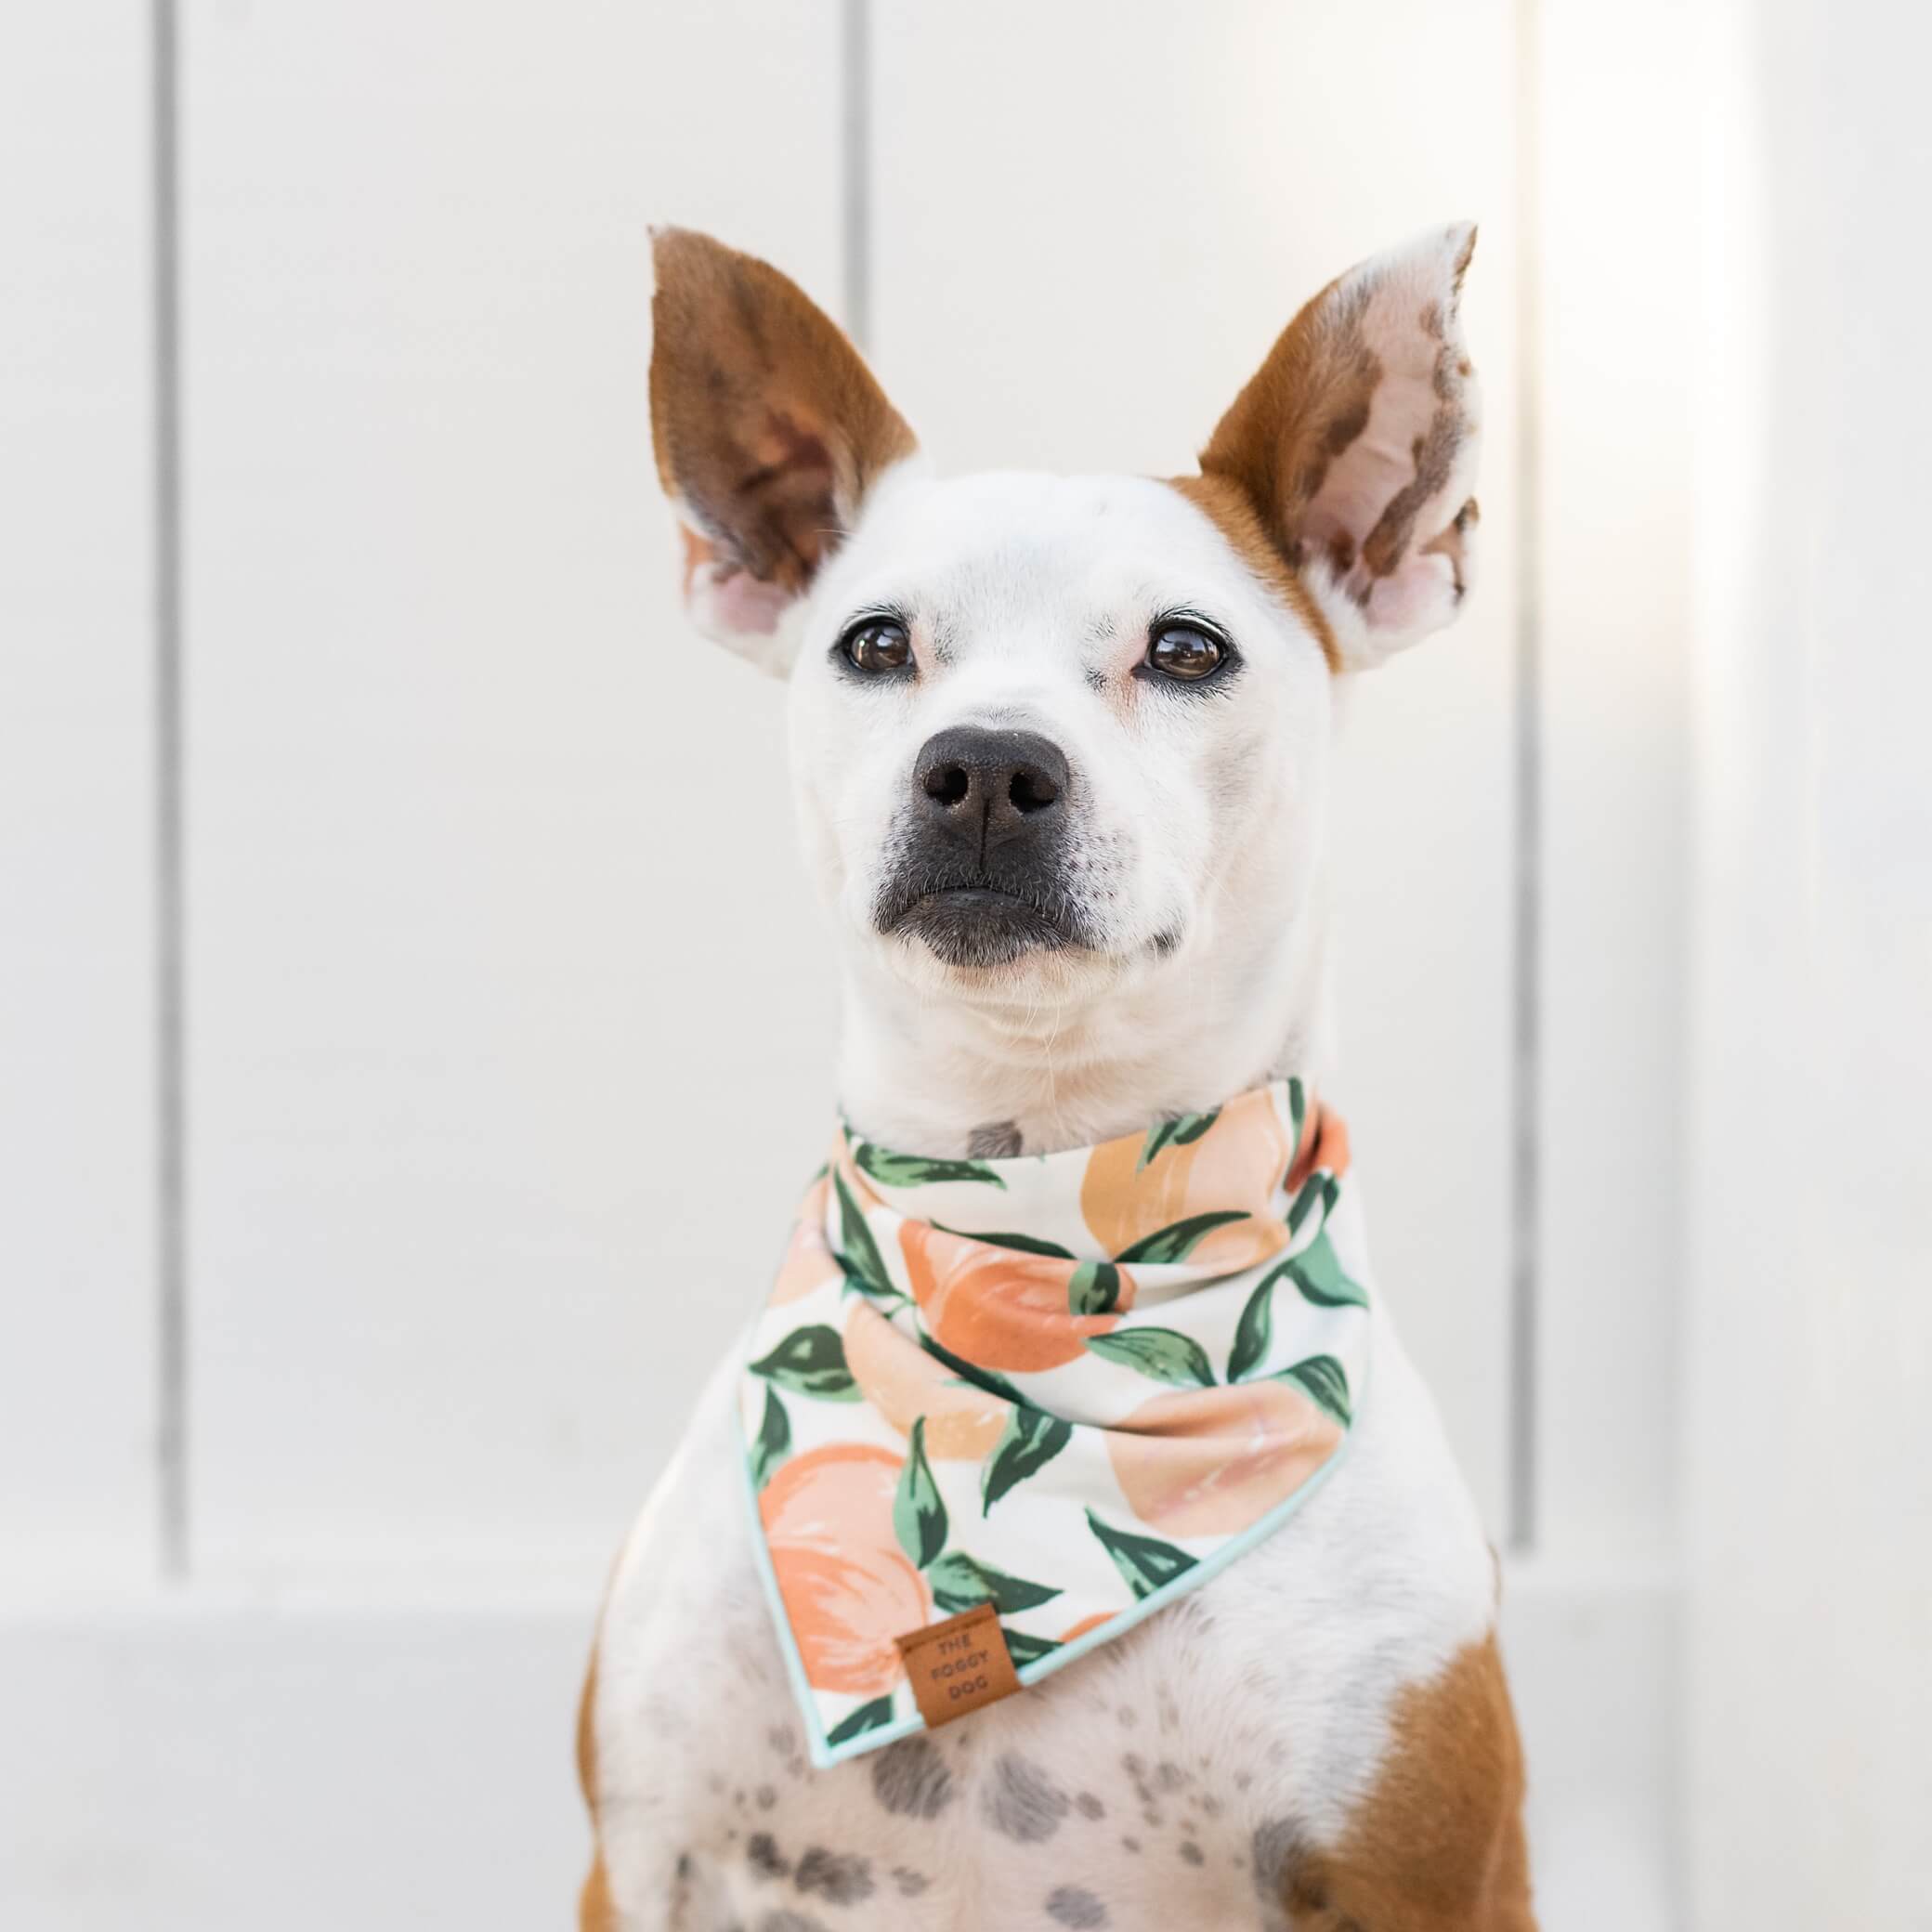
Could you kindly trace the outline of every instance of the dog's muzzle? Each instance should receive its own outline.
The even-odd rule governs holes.
[[[880,930],[918,939],[949,965],[987,966],[1011,962],[1026,952],[1085,946],[1089,940],[1063,882],[1068,839],[1069,765],[1059,748],[1037,733],[958,725],[934,735],[921,750],[913,766],[907,832],[893,872],[881,892],[874,917]]]

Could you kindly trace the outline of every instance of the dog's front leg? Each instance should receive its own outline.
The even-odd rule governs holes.
[[[737,1921],[725,1865],[756,1836],[757,1801],[770,1783],[804,1777],[806,1767],[790,1718],[789,1692],[749,1550],[728,1369],[722,1368],[701,1398],[690,1433],[633,1530],[613,1577],[581,1708],[577,1745],[580,1773],[593,1822],[596,1853],[579,1901],[582,1932],[710,1932]]]

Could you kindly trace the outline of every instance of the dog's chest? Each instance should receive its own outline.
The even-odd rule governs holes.
[[[1292,1847],[1338,1837],[1386,1754],[1390,1700],[1486,1630],[1493,1612],[1491,1563],[1426,1395],[1385,1328],[1378,1338],[1376,1392],[1344,1468],[1289,1527],[1208,1585],[1057,1676],[968,1718],[821,1771],[811,1769],[750,1548],[730,1419],[728,1371],[708,1390],[689,1440],[632,1538],[604,1621],[594,1704],[595,1792],[607,1878],[626,1925],[707,1932],[740,1925],[782,1927],[1145,1926],[1278,1924],[1281,1865]]]

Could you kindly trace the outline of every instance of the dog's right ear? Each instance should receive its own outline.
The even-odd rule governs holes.
[[[842,332],[790,281],[766,264],[692,231],[671,228],[655,232],[654,338],[649,384],[652,429],[659,478],[680,518],[685,604],[698,628],[775,673],[787,671],[795,645],[787,618],[826,558],[852,527],[867,491],[887,467],[915,452],[916,440]]]

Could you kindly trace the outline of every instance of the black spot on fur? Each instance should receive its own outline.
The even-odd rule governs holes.
[[[1056,1924],[1072,1928],[1102,1928],[1109,1925],[1107,1908],[1094,1894],[1080,1887],[1063,1886],[1050,1893],[1045,1902],[1046,1912]]]
[[[768,1811],[776,1807],[777,1796],[775,1788],[768,1784],[763,1784],[758,1787],[755,1794],[755,1802],[761,1810]]]
[[[902,1866],[894,1868],[892,1875],[895,1886],[902,1897],[910,1898],[919,1896],[930,1886],[931,1880],[925,1873]]]
[[[872,1759],[872,1782],[876,1799],[889,1814],[931,1820],[937,1817],[955,1795],[953,1774],[933,1744],[923,1735],[903,1739],[877,1753]]]
[[[783,1878],[789,1874],[791,1865],[780,1853],[771,1834],[759,1833],[748,1840],[746,1851],[747,1861],[756,1877],[770,1880]]]
[[[1188,1774],[1178,1765],[1170,1761],[1164,1761],[1155,1768],[1155,1782],[1159,1790],[1168,1793],[1178,1791],[1190,1782]]]
[[[793,1880],[801,1892],[819,1895],[834,1905],[852,1905],[870,1896],[875,1886],[868,1860],[855,1855],[833,1853],[821,1847],[809,1847],[799,1860]]]
[[[822,1921],[788,1910],[775,1910],[766,1913],[758,1923],[757,1932],[825,1932]]]
[[[1263,1822],[1254,1833],[1252,1845],[1253,1874],[1257,1894],[1269,1903],[1279,1906],[1300,1855],[1301,1834],[1292,1820],[1278,1819]]]
[[[1184,1862],[1195,1867],[1201,1867],[1205,1862],[1205,1856],[1200,1847],[1192,1841],[1181,1843],[1178,1853]]]
[[[1069,1799],[1039,1768],[1013,1753],[1003,1754],[996,1762],[983,1797],[984,1815],[990,1825],[1004,1835],[1023,1844],[1041,1843],[1054,1835],[1069,1808]]]
[[[1080,1792],[1075,1800],[1076,1807],[1083,1817],[1090,1821],[1098,1821],[1105,1815],[1105,1808],[1102,1800],[1095,1795],[1090,1792]]]
[[[1012,1120],[983,1125],[973,1129],[969,1136],[968,1154],[974,1159],[1008,1158],[1018,1155],[1023,1150],[1022,1137],[1016,1123]]]

